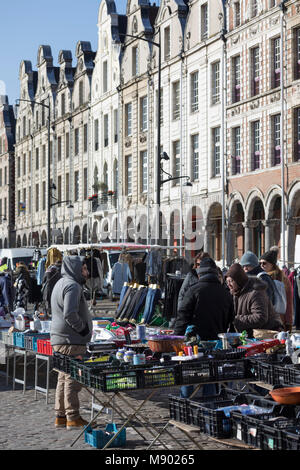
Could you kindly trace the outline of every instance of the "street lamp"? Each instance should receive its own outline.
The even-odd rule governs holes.
[[[50,121],[51,113],[50,115],[51,110],[50,105],[50,97],[48,96],[49,103],[47,106],[47,104],[35,101],[23,99],[17,99],[16,102],[26,102],[33,103],[44,107],[48,109],[48,121],[47,125],[48,133],[48,169],[47,180],[48,178],[47,185],[48,186],[47,197],[47,232],[48,246],[51,246],[51,229],[50,225],[51,205],[51,198],[50,175],[50,162],[51,158],[50,151]],[[18,106],[20,105],[17,103],[17,107]]]

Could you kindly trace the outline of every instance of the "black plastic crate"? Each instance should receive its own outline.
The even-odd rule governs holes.
[[[109,370],[101,370],[98,375],[93,374],[93,380],[96,384],[95,388],[98,388],[105,392],[109,392],[131,390],[135,390],[141,387],[141,370],[139,369],[118,370],[113,368]]]
[[[300,385],[300,364],[292,364],[294,365],[290,365],[288,369],[289,371],[289,383],[293,385]]]
[[[187,400],[186,398],[178,397],[180,396],[169,395],[169,404],[170,418],[176,421],[182,422],[187,424],[191,424],[189,422],[188,413]]]
[[[177,364],[172,366],[173,367],[168,366],[152,367],[145,367],[139,370],[139,388],[145,388],[166,387],[178,385],[180,382],[180,370]]]
[[[288,426],[286,429],[282,430],[282,435],[281,435],[283,443],[283,446],[284,450],[300,450],[300,423],[293,426]]]
[[[225,360],[229,360],[240,359],[244,357],[246,353],[247,352],[243,350],[225,349],[227,350],[221,349],[217,349],[215,350],[209,351],[208,355],[213,357],[214,359]]]
[[[274,364],[273,369],[273,381],[274,379],[273,385],[288,385],[290,382],[290,366],[286,365],[284,365]]]
[[[283,431],[287,429],[287,427],[295,425],[295,420],[282,417],[274,419],[276,420],[265,421],[261,423],[261,429],[260,450],[285,450],[285,443],[283,437]]]
[[[212,381],[216,381],[215,370],[213,366],[213,360],[209,359],[202,359],[204,360],[190,361],[184,361],[179,365],[180,371],[180,375],[179,379],[181,384],[184,385],[192,384],[205,383]]]
[[[192,412],[197,413],[197,418],[200,431],[213,437],[220,438],[227,438],[231,436],[232,431],[231,420],[231,415],[227,416],[223,410],[219,410],[219,408],[226,407],[234,405],[234,400],[227,400],[214,403],[198,404],[198,410],[194,403],[190,402],[191,410],[194,406],[195,410]]]
[[[272,363],[264,362],[259,362],[258,369],[258,380],[265,383],[274,385],[274,367]]]
[[[248,363],[243,359],[238,359],[234,360],[228,360],[223,361],[215,360],[213,362],[214,371],[214,375],[218,381],[233,379],[243,379],[249,377],[248,368]]]

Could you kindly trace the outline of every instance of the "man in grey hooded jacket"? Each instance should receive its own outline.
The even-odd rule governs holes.
[[[86,345],[90,341],[92,334],[92,319],[89,312],[88,307],[83,291],[83,286],[88,276],[88,270],[84,258],[77,256],[65,256],[62,262],[61,277],[54,286],[51,298],[52,321],[51,324],[51,342],[54,352],[58,352],[65,355],[76,357],[82,357],[86,351]],[[70,375],[63,372],[59,372],[55,400],[56,427],[66,427],[69,429],[85,426],[88,422],[81,418],[79,411],[80,406],[78,396],[81,386],[78,382],[71,379]]]

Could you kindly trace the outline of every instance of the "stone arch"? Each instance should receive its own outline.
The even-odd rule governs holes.
[[[134,222],[131,216],[129,216],[126,218],[124,230],[125,236],[125,240],[129,242],[135,242],[135,229]]]
[[[82,235],[81,240],[82,238],[82,243],[88,243],[88,229],[87,224],[84,224],[82,231]]]
[[[119,232],[118,221],[118,217],[114,217],[111,224],[111,235],[112,241],[118,242],[119,240],[119,236],[120,236]]]
[[[63,244],[63,233],[62,229],[59,229],[59,232],[56,239],[56,243],[59,244]]]
[[[81,241],[81,237],[80,228],[77,224],[74,228],[73,233],[73,238],[72,243],[75,244],[79,244]]]
[[[17,248],[20,248],[21,246],[21,236],[19,235],[17,236],[17,240],[16,244]]]
[[[253,209],[256,199],[260,199],[264,205],[264,198],[263,194],[258,188],[254,188],[253,190],[249,192],[246,198],[245,205],[245,215],[246,219],[251,219],[252,217]]]
[[[206,246],[204,247],[205,251],[208,251],[211,257],[216,261],[220,261],[222,256],[222,207],[220,203],[216,202],[210,206],[207,214],[206,223],[206,238],[207,236]]]
[[[193,259],[196,255],[199,252],[203,249],[204,243],[204,237],[205,227],[203,213],[200,207],[196,206],[191,206],[187,212],[186,219],[184,226],[184,239],[185,247],[191,259]]]
[[[4,240],[4,248],[7,248],[8,246],[8,240],[6,237]]]
[[[93,243],[97,243],[98,241],[98,222],[96,221],[94,221],[92,231],[92,237],[91,242]]]
[[[244,241],[244,231],[245,213],[242,198],[237,197],[232,199],[229,207],[228,214],[228,220],[227,243],[227,264],[230,265],[236,259],[240,259],[243,254],[245,250]]]
[[[171,212],[170,217],[170,244],[173,246],[179,246],[181,245],[180,240],[181,236],[180,231],[180,212],[177,208]]]
[[[105,218],[102,219],[100,226],[100,241],[103,242],[109,242],[110,240],[111,233],[110,232],[110,223],[109,219],[105,217]]]
[[[141,214],[141,215],[137,223],[136,232],[136,238],[138,243],[145,244],[147,243],[147,223],[148,223],[146,214]]]
[[[47,246],[47,235],[45,230],[43,230],[41,236],[41,246]]]
[[[22,246],[25,247],[27,246],[27,238],[26,234],[23,234],[22,241]]]
[[[65,244],[69,244],[70,242],[70,231],[68,226],[65,230],[64,237],[64,242]]]

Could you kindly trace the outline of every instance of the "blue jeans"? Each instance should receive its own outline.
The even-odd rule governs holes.
[[[143,318],[144,323],[148,324],[151,320],[154,312],[157,301],[160,300],[161,296],[161,290],[159,289],[155,289],[149,288],[147,293]]]

